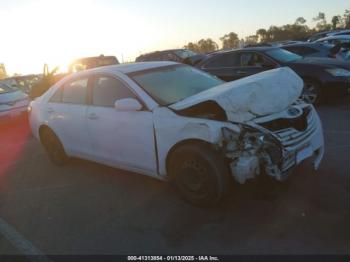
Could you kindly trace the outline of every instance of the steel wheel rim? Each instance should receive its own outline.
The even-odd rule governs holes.
[[[306,83],[304,87],[303,93],[302,95],[302,99],[307,102],[313,104],[317,101],[318,96],[316,88],[314,84],[310,83]]]
[[[181,189],[186,191],[188,193],[197,198],[205,197],[207,193],[207,184],[208,180],[207,169],[203,165],[198,162],[194,160],[188,160],[190,161],[185,161],[178,175],[178,177]]]

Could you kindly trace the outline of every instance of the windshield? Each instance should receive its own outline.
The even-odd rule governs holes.
[[[177,54],[175,55],[177,55],[183,59],[184,59],[198,55],[198,54],[190,50],[178,50],[174,52]]]
[[[284,63],[293,62],[302,59],[302,56],[300,56],[289,51],[282,49],[274,49],[272,50],[266,51],[266,54],[279,62]]]
[[[224,83],[223,81],[206,73],[189,66],[181,65],[173,65],[175,66],[164,67],[155,69],[131,74],[130,77],[136,82],[151,96],[161,105],[169,105],[219,85]]]
[[[17,88],[10,86],[0,83],[0,94],[8,93],[13,92],[18,90]]]

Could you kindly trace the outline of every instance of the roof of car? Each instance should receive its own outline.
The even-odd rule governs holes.
[[[137,72],[150,69],[154,69],[156,68],[179,64],[179,63],[167,61],[160,61],[156,62],[146,62],[132,63],[115,65],[107,66],[100,67],[87,70],[80,72],[90,72],[101,73],[105,72],[110,73],[120,72],[124,74],[134,73]]]
[[[150,56],[161,53],[166,53],[179,51],[186,50],[188,49],[184,49],[184,48],[182,49],[170,49],[157,51],[153,51],[148,53],[142,54],[137,58],[140,58]]]
[[[281,47],[271,46],[260,46],[258,47],[248,47],[236,49],[231,49],[221,50],[208,54],[208,56],[220,54],[223,54],[238,51],[266,51],[274,49],[277,49]]]
[[[326,48],[327,46],[321,43],[317,42],[301,42],[303,43],[299,43],[289,44],[281,46],[281,48],[290,47],[307,47],[322,48]]]
[[[350,35],[333,35],[331,36],[327,36],[329,37],[322,38],[316,41],[317,42],[325,41],[325,40],[340,39],[350,39]]]

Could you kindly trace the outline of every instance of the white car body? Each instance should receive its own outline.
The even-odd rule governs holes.
[[[27,95],[21,91],[19,90],[14,89],[11,87],[3,83],[0,83],[0,120],[5,119],[12,119],[20,116],[26,113],[29,104],[29,100]],[[12,90],[4,92],[5,88],[7,90]]]
[[[167,180],[167,157],[178,145],[198,141],[210,144],[225,152],[227,158],[235,159],[230,165],[232,173],[237,181],[242,184],[256,176],[256,161],[249,161],[253,158],[258,161],[257,156],[238,153],[234,158],[228,147],[231,142],[223,135],[224,129],[239,134],[249,126],[279,141],[283,155],[283,164],[279,167],[268,166],[268,174],[281,181],[289,170],[308,158],[314,156],[315,169],[319,167],[324,153],[324,143],[321,122],[313,106],[298,100],[303,87],[303,81],[289,68],[280,68],[219,86],[200,93],[168,106],[162,106],[128,75],[140,71],[180,65],[172,62],[152,62],[104,67],[83,71],[65,78],[53,86],[43,95],[31,103],[30,123],[34,136],[40,140],[40,131],[43,127],[51,129],[60,140],[68,156],[77,157],[132,171],[163,180]],[[96,76],[110,76],[123,82],[144,106],[142,110],[127,111],[127,107],[135,100],[124,99],[120,101],[123,106],[123,111],[113,107],[97,107],[90,104],[80,105],[49,102],[62,86],[77,79]],[[185,111],[207,101],[213,101],[223,109],[227,117],[225,121],[210,119],[205,116],[191,116]],[[302,132],[291,127],[271,132],[262,124],[279,119],[301,118],[304,113],[307,126]]]

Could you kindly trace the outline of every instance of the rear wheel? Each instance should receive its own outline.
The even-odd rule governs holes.
[[[48,155],[50,160],[55,164],[59,166],[64,165],[68,160],[68,158],[66,154],[62,144],[59,139],[54,133],[54,132],[49,129],[44,129],[42,132],[41,137],[42,143]]]
[[[320,84],[315,81],[307,79],[305,80],[304,81],[304,89],[301,97],[305,102],[310,103],[316,105],[321,103],[322,97],[321,91]]]
[[[210,206],[215,204],[222,200],[229,190],[230,182],[228,169],[223,158],[219,156],[216,152],[203,145],[184,145],[177,149],[172,155],[169,164],[169,168],[170,178],[183,198],[192,204],[199,206]]]

